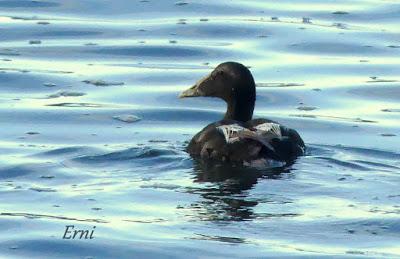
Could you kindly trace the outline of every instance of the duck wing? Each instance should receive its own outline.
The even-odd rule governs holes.
[[[187,150],[192,156],[196,156],[205,159],[213,159],[222,161],[239,162],[248,161],[261,158],[269,158],[281,161],[292,161],[295,157],[304,153],[304,143],[298,135],[296,131],[289,129],[273,121],[262,119],[257,119],[257,121],[251,121],[247,123],[243,123],[232,120],[224,120],[210,124],[194,136],[188,145]]]
[[[278,160],[287,161],[292,161],[299,156],[304,155],[306,148],[304,142],[296,130],[289,128],[269,119],[265,119],[259,118],[261,119],[255,119],[247,122],[245,127],[252,128],[262,128],[266,126],[268,128],[267,124],[274,124],[279,125],[280,133],[280,138],[272,138],[269,143],[273,146],[275,155],[280,159]]]
[[[260,124],[255,127],[251,130],[246,128],[238,133],[239,137],[243,139],[247,138],[252,139],[261,143],[262,144],[271,151],[275,153],[275,148],[271,145],[271,141],[275,139],[276,139],[280,140],[282,137],[280,128],[279,124],[273,123],[263,123],[265,124]]]
[[[200,157],[203,159],[211,159],[230,162],[242,162],[246,160],[250,160],[258,157],[263,145],[261,143],[250,138],[244,138],[240,137],[242,131],[248,131],[241,122],[230,120],[223,120],[218,122],[212,123],[207,126],[201,131],[193,137],[188,146],[187,151],[190,154],[195,157]]]
[[[221,125],[215,128],[224,136],[226,144],[225,144],[229,149],[230,158],[233,160],[246,161],[262,158],[269,158],[278,160],[282,160],[276,153],[274,146],[271,144],[274,139],[278,141],[282,138],[280,127],[280,125],[276,123],[266,123],[260,124],[250,129],[236,123],[233,124]]]
[[[229,150],[230,148],[226,139],[225,135],[221,133],[218,127],[223,125],[232,124],[241,124],[237,122],[230,120],[223,120],[221,121],[215,122],[208,125],[193,137],[189,144],[187,148],[187,152],[193,156],[199,156],[202,158],[211,158],[219,160],[227,160],[229,157]]]

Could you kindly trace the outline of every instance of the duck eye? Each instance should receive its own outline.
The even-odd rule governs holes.
[[[224,72],[222,71],[217,71],[213,73],[212,72],[210,79],[213,80],[217,79],[218,77],[224,74]]]

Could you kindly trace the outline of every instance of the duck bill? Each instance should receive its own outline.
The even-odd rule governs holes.
[[[197,97],[204,96],[206,95],[201,91],[200,86],[210,77],[208,76],[207,76],[197,82],[195,85],[188,89],[182,92],[179,96],[179,98]]]
[[[179,98],[181,98],[196,97],[203,96],[199,93],[197,84],[188,89],[182,92],[179,96]]]

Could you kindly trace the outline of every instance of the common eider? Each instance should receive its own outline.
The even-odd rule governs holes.
[[[210,124],[203,129],[192,138],[187,148],[187,152],[192,156],[207,160],[221,161],[231,163],[249,165],[273,166],[277,164],[284,165],[292,162],[299,156],[304,154],[305,150],[305,145],[302,139],[296,130],[288,128],[272,120],[260,118],[252,119],[256,98],[256,86],[252,75],[248,68],[239,63],[233,62],[227,62],[219,65],[207,76],[200,80],[192,87],[186,90],[180,94],[179,98],[196,97],[215,97],[220,98],[227,103],[227,110],[223,119]]]

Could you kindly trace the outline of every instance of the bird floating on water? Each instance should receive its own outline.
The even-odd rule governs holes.
[[[256,98],[256,86],[252,75],[248,68],[239,63],[233,62],[226,62],[219,65],[208,75],[199,81],[192,87],[182,92],[179,97],[181,98],[194,97],[216,97],[224,100],[227,104],[227,110],[223,119],[208,125],[193,137],[187,148],[187,152],[191,155],[202,159],[254,166],[282,166],[292,162],[299,156],[304,154],[305,150],[305,145],[302,139],[296,130],[288,128],[274,121],[262,118],[252,119]]]

